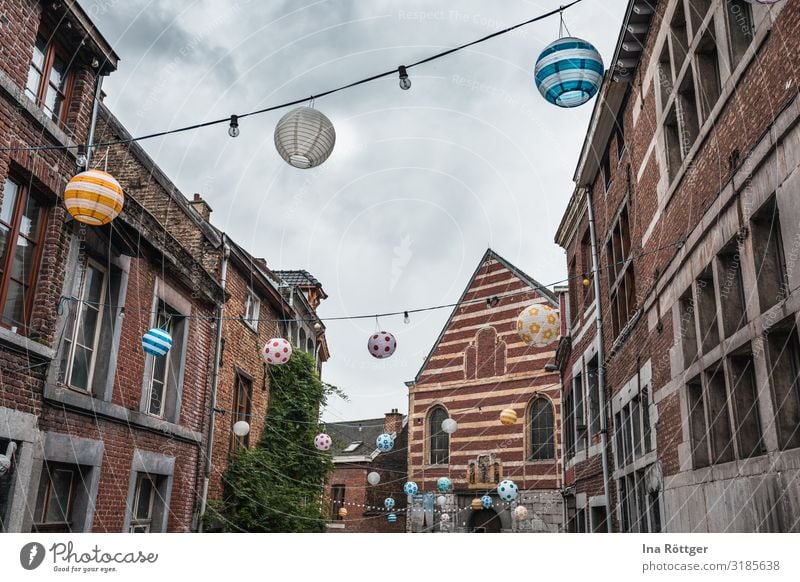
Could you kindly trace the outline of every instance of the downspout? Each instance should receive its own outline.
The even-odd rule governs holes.
[[[97,74],[96,83],[88,137],[87,140],[87,145],[93,144],[95,135],[97,118],[99,107],[101,100],[102,87],[104,75]],[[87,162],[85,169],[89,169],[94,147],[87,147],[85,153]]]
[[[198,530],[201,534],[203,530],[203,519],[207,506],[208,490],[212,466],[212,459],[215,429],[215,419],[220,372],[220,359],[222,347],[222,341],[225,306],[225,300],[224,295],[226,287],[228,261],[230,253],[230,248],[227,241],[227,237],[223,232],[222,236],[223,248],[223,255],[221,267],[220,282],[223,293],[222,301],[217,307],[217,323],[214,358],[212,370],[211,395],[208,422],[209,427],[206,448],[206,455]]]
[[[596,301],[595,320],[598,340],[597,344],[599,405],[602,412],[600,416],[601,430],[601,457],[606,514],[607,531],[612,534],[612,518],[607,447],[608,443],[608,431],[605,374],[605,362],[602,312],[600,298],[599,267],[599,257],[592,201],[592,190],[587,187],[586,192],[588,217],[590,233],[592,260],[592,274]]]

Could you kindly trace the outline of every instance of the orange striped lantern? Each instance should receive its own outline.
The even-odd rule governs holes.
[[[471,503],[471,507],[473,511],[478,511],[484,508],[483,507],[483,506],[480,498],[474,498]]]
[[[348,513],[348,510],[345,508],[343,507],[339,509],[338,513],[339,517],[343,519],[347,517]]]
[[[72,178],[67,185],[64,194],[64,202],[67,210],[74,219],[82,223],[93,226],[99,226],[107,224],[117,217],[122,209],[124,201],[124,195],[121,186],[110,173],[94,169],[82,172]]]
[[[517,420],[517,416],[516,412],[512,409],[508,408],[503,410],[500,414],[500,421],[503,425],[510,426],[515,424]]]

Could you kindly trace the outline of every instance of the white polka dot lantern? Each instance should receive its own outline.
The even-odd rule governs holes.
[[[444,493],[449,492],[452,488],[452,482],[449,478],[445,477],[440,477],[437,482],[437,488],[439,492]]]
[[[395,501],[393,498],[389,497],[384,500],[384,507],[388,510],[393,509],[395,506]]]
[[[367,480],[369,484],[374,486],[379,484],[381,479],[379,473],[375,472],[370,472],[367,477]]]
[[[528,519],[528,509],[524,506],[520,505],[515,508],[514,513],[516,519],[522,521]]]
[[[281,365],[288,362],[292,353],[292,346],[285,338],[273,338],[268,340],[262,350],[262,356],[265,362],[272,365]]]
[[[322,451],[329,451],[332,445],[332,440],[330,436],[324,433],[321,433],[316,436],[314,440],[314,444],[316,449]]]
[[[565,37],[557,40],[546,47],[537,60],[534,73],[536,86],[547,101],[562,108],[572,108],[584,104],[597,94],[603,79],[604,67],[601,55],[593,45],[581,39],[572,37]]]
[[[394,444],[394,438],[390,435],[392,434],[384,433],[377,437],[376,441],[376,445],[377,449],[381,452],[388,452],[393,448]]]
[[[487,509],[491,508],[493,504],[493,500],[491,496],[487,495],[483,495],[480,499],[481,504],[483,508]]]
[[[233,431],[236,437],[243,437],[248,435],[250,431],[250,425],[245,421],[237,421],[233,426]]]
[[[380,359],[387,358],[393,355],[397,346],[396,338],[390,333],[385,331],[379,331],[370,336],[368,343],[368,352],[374,357]]]
[[[499,483],[497,488],[498,496],[504,501],[508,502],[513,501],[517,498],[518,494],[518,489],[516,485],[513,481],[509,480],[504,480]]]
[[[538,303],[526,307],[517,318],[516,327],[520,339],[527,345],[534,347],[545,347],[560,339],[560,315],[558,310],[545,303]]]
[[[443,523],[448,523],[450,520],[450,515],[446,513],[442,513],[440,517],[440,521]]]
[[[455,433],[458,427],[457,422],[451,418],[446,418],[442,423],[442,431],[448,434],[452,434]]]
[[[306,169],[318,166],[327,160],[333,150],[336,139],[336,134],[332,122],[324,115],[315,109],[308,107],[298,107],[284,115],[277,124],[274,135],[274,140],[277,151],[286,162],[295,168]]]
[[[418,487],[416,483],[412,481],[405,483],[404,487],[404,491],[406,495],[416,495],[418,492]]]

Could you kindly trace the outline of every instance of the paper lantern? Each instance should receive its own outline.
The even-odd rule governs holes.
[[[166,330],[159,328],[153,328],[146,332],[142,338],[142,346],[144,351],[148,354],[160,357],[165,356],[171,348],[172,343],[172,339],[170,335]]]
[[[384,500],[384,507],[388,510],[389,510],[395,507],[395,500],[391,497],[389,497]]]
[[[344,519],[348,514],[348,510],[345,508],[343,507],[339,509],[338,512],[339,517],[343,518]]]
[[[376,445],[377,449],[381,452],[388,452],[393,448],[394,444],[394,439],[391,435],[387,433],[383,433],[377,437],[376,441]]]
[[[333,150],[335,144],[336,136],[333,125],[327,117],[315,109],[308,107],[298,107],[284,115],[277,124],[274,135],[274,140],[277,151],[284,160],[295,168],[306,169],[318,166],[326,160]]]
[[[480,498],[474,498],[471,503],[471,507],[474,511],[478,511],[482,509],[483,508],[482,503]]]
[[[500,414],[500,421],[503,425],[510,426],[515,424],[518,418],[516,412],[512,409],[508,408],[503,410]]]
[[[379,484],[380,482],[380,477],[379,473],[375,472],[370,472],[367,477],[369,484],[374,486]]]
[[[545,303],[538,303],[526,307],[517,318],[516,327],[518,335],[525,344],[534,347],[545,347],[560,339],[560,312]]]
[[[437,497],[437,503],[440,507],[444,507],[447,502],[447,498],[443,495],[441,495]]]
[[[268,340],[262,350],[262,357],[266,363],[274,365],[282,365],[289,361],[292,353],[292,346],[285,338],[273,338]]]
[[[448,523],[450,520],[450,515],[446,513],[442,513],[440,517],[440,522],[444,523]]]
[[[515,517],[519,520],[526,520],[528,517],[528,509],[524,506],[520,505],[515,508],[514,513]]]
[[[418,492],[418,487],[416,483],[412,481],[405,483],[404,488],[404,492],[408,495],[416,495]]]
[[[480,498],[480,501],[483,508],[487,509],[491,508],[493,504],[493,500],[491,496],[489,495],[485,495]]]
[[[388,522],[391,523],[395,523],[397,520],[397,515],[394,513],[390,513],[387,517]]]
[[[565,37],[557,40],[546,47],[539,56],[535,66],[535,83],[543,97],[549,102],[560,107],[567,108],[576,107],[585,103],[597,93],[603,80],[604,67],[601,55],[593,45],[581,39],[572,37]]]
[[[437,488],[439,492],[444,493],[449,492],[452,488],[452,482],[449,478],[445,477],[440,477],[437,482]]]
[[[330,436],[323,433],[321,433],[316,436],[314,440],[314,444],[316,449],[322,451],[327,451],[331,448],[332,444],[332,440]]]
[[[124,201],[124,195],[121,186],[111,174],[100,170],[87,170],[76,175],[67,184],[64,194],[64,203],[67,210],[74,219],[82,223],[93,226],[98,226],[107,224],[117,217],[122,209]]]
[[[516,499],[518,495],[518,489],[516,485],[513,481],[509,480],[503,480],[498,484],[497,490],[499,497],[504,501],[510,502]]]
[[[452,434],[456,432],[458,426],[455,420],[451,418],[446,418],[442,423],[441,428],[442,426],[442,431],[448,434]]]
[[[234,434],[238,437],[243,437],[248,435],[250,431],[250,426],[248,422],[244,421],[237,421],[233,426],[233,430]]]
[[[396,350],[397,344],[395,337],[390,333],[385,331],[380,331],[369,337],[368,344],[368,350],[371,355],[376,358],[381,359],[390,357],[394,352]]]

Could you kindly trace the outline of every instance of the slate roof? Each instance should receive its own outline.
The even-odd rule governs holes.
[[[322,287],[322,283],[307,271],[305,270],[279,270],[274,271],[284,282],[291,286],[305,286]]]
[[[376,441],[378,436],[383,433],[385,418],[349,421],[338,423],[327,423],[324,429],[333,441],[331,452],[334,456],[344,456],[362,457],[372,454],[376,449]],[[362,442],[359,446],[352,451],[344,452],[348,445],[356,442]]]

